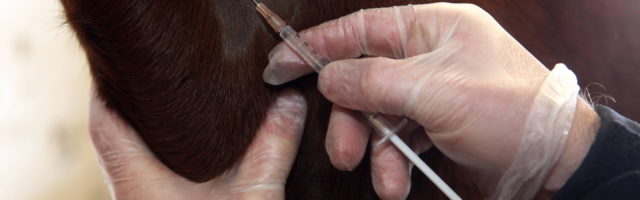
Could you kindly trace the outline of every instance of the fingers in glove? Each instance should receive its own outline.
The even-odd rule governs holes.
[[[365,123],[362,122],[362,118],[355,112],[336,105],[334,105],[332,111],[326,138],[325,146],[328,154],[333,165],[340,170],[351,171],[360,163],[366,151],[368,140],[369,142],[369,130]]]
[[[283,197],[284,193],[284,185],[295,159],[302,135],[305,121],[307,106],[305,99],[300,93],[290,90],[283,92],[270,109],[265,120],[244,157],[240,162],[231,189],[231,193],[241,194],[246,198],[255,197],[270,199]]]

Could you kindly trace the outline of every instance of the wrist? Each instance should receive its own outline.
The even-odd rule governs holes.
[[[563,186],[580,165],[588,152],[595,139],[596,132],[600,125],[600,119],[598,115],[590,105],[585,100],[580,97],[578,97],[575,114],[564,149],[557,162],[552,169],[544,183],[543,187],[537,197],[550,197]]]

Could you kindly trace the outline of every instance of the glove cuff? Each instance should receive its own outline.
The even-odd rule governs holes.
[[[575,74],[563,64],[557,64],[545,80],[534,100],[530,109],[525,126],[525,131],[519,148],[510,167],[502,176],[497,185],[496,192],[492,195],[491,199],[533,199],[540,189],[545,179],[549,174],[552,168],[557,162],[564,149],[573,120],[575,114],[577,99],[579,88]]]

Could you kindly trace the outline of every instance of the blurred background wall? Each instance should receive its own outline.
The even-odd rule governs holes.
[[[69,28],[65,25],[61,7],[57,0],[0,0],[0,200],[28,200],[51,199],[79,200],[90,199],[109,199],[107,189],[103,182],[88,132],[87,122],[90,85],[89,73],[85,57]]]

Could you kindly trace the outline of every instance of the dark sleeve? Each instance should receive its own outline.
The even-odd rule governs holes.
[[[596,105],[596,111],[601,119],[601,124],[593,144],[580,166],[561,189],[556,193],[553,199],[640,199],[640,126],[638,123],[628,119],[609,108],[601,105]]]

